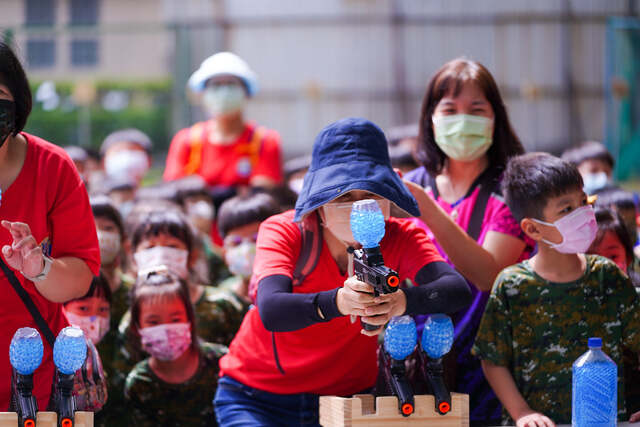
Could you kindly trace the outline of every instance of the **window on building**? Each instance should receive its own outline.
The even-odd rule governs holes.
[[[77,67],[95,66],[98,62],[98,37],[88,37],[84,34],[81,38],[75,37],[71,42],[71,65]],[[73,26],[97,26],[99,13],[99,0],[70,0],[69,4],[70,10],[70,24]]]
[[[78,25],[87,26],[96,25],[98,22],[99,0],[70,0],[70,21],[71,25]]]
[[[26,17],[25,22],[27,26],[53,26],[55,22],[55,13],[56,7],[55,0],[26,0],[25,5],[25,15]]]
[[[71,64],[74,66],[95,66],[98,62],[98,44],[96,40],[88,39],[84,40],[77,39],[71,41]]]
[[[27,50],[27,61],[29,68],[43,68],[52,67],[55,63],[55,58],[56,54],[55,49],[55,41],[52,39],[28,39],[26,44]]]

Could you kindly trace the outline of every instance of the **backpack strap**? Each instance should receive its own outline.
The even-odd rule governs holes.
[[[493,168],[489,167],[482,173],[478,177],[470,187],[468,192],[464,197],[469,197],[478,186],[479,192],[473,208],[466,233],[476,241],[479,238],[486,208],[491,194],[498,190],[499,182],[499,178],[503,172],[503,168]],[[434,177],[426,171],[419,183],[425,188],[430,187],[434,198],[436,201],[439,196],[439,192],[437,188],[435,177]]]
[[[206,125],[205,127],[206,122],[199,122],[192,126],[189,131],[189,148],[190,146],[189,158],[184,168],[184,174],[187,176],[195,174],[198,172],[202,163],[202,154],[205,137]]]
[[[315,269],[321,253],[323,240],[321,232],[319,228],[319,217],[317,211],[312,217],[298,224],[301,235],[301,249],[296,264],[293,275],[293,286],[298,286],[302,284],[307,276]]]
[[[471,216],[466,230],[468,235],[477,241],[480,235],[485,212],[491,194],[497,190],[499,183],[499,177],[503,171],[498,168],[489,168],[482,174],[478,182],[479,192],[471,214]]]
[[[19,281],[15,274],[5,263],[0,256],[0,267],[14,289],[33,318],[40,332],[45,338],[53,350],[55,340],[54,334],[31,298]]]
[[[238,145],[236,149],[238,154],[244,154],[248,156],[252,169],[252,170],[257,166],[261,151],[263,143],[264,136],[266,135],[266,131],[263,127],[255,126],[250,135],[248,139],[248,143],[244,144]]]

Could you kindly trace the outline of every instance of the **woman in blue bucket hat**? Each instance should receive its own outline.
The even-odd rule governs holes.
[[[420,215],[416,201],[391,167],[384,134],[375,124],[361,118],[347,118],[331,124],[322,130],[315,141],[310,167],[295,209],[269,218],[260,226],[254,270],[254,279],[258,285],[256,307],[250,309],[226,356],[220,360],[221,376],[214,403],[219,424],[223,426],[272,425],[318,425],[319,395],[350,396],[370,389],[375,383],[378,370],[376,361],[377,335],[381,330],[365,331],[354,316],[360,316],[366,323],[383,326],[392,316],[406,314],[451,313],[470,303],[470,291],[463,278],[443,261],[424,231],[406,219],[388,217],[391,205],[411,216]],[[358,248],[349,228],[351,205],[357,200],[376,199],[385,215],[385,235],[380,243],[385,265],[397,271],[401,281],[412,279],[416,285],[397,292],[374,297],[372,288],[349,274],[349,246]]]

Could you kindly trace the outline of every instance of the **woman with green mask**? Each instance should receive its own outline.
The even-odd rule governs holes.
[[[527,258],[533,249],[534,243],[527,239],[500,196],[500,178],[509,158],[525,151],[510,124],[505,107],[494,79],[486,68],[477,62],[464,59],[456,59],[447,63],[432,77],[423,100],[420,120],[419,159],[423,166],[406,175],[407,184],[419,203],[422,221],[426,224],[441,253],[470,283],[474,298],[472,304],[454,316],[456,370],[455,391],[470,394],[470,418],[473,423],[496,425],[500,418],[500,405],[484,377],[478,360],[470,352],[489,293],[496,276],[505,267]],[[425,319],[417,318],[419,324]]]

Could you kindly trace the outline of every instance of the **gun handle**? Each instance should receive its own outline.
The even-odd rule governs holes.
[[[394,395],[397,397],[400,412],[405,417],[407,417],[413,413],[415,407],[413,391],[405,376],[396,373],[392,373],[391,378],[391,383]]]
[[[19,417],[19,425],[22,427],[35,427],[35,422],[38,410],[36,398],[32,395],[33,385],[33,374],[29,375],[16,374],[16,386],[15,395],[16,411]]]
[[[70,374],[68,375],[58,372],[58,391],[59,395],[58,410],[58,427],[73,427],[74,424],[75,402],[72,392],[74,384],[74,374]]]
[[[433,359],[426,357],[427,361],[426,366],[426,373],[427,379],[433,393],[435,401],[435,410],[443,416],[451,410],[451,395],[444,382],[443,375],[442,358],[438,359]]]

